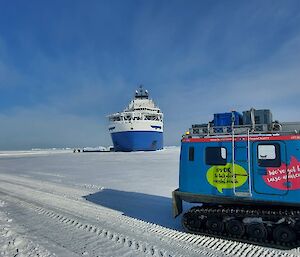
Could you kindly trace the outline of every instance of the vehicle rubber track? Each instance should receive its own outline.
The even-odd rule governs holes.
[[[271,208],[265,209],[262,207],[258,207],[254,209],[249,207],[240,207],[232,208],[224,206],[202,206],[200,207],[194,207],[184,214],[182,220],[182,224],[186,232],[217,237],[270,247],[273,247],[281,249],[291,249],[300,246],[300,209],[287,209]]]

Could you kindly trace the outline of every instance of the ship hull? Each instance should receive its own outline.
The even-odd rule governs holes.
[[[121,151],[125,152],[136,151],[154,151],[159,150],[163,148],[163,134],[162,132],[154,131],[123,131],[121,132],[117,132],[111,133],[111,136],[113,143],[115,151]]]

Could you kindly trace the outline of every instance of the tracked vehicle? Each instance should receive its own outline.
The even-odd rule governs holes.
[[[173,214],[175,218],[182,213],[182,201],[198,204],[182,215],[182,225],[187,232],[214,236],[282,248],[289,248],[300,246],[300,122],[283,122],[273,121],[270,110],[258,110],[252,109],[242,114],[235,112],[214,114],[214,120],[206,124],[194,124],[182,138],[181,145],[179,180],[179,188],[173,191]]]

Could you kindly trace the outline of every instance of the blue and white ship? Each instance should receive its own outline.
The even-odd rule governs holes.
[[[135,93],[135,97],[124,111],[109,115],[109,128],[115,151],[123,151],[127,152],[132,151],[155,151],[163,148],[163,114],[161,111],[149,97],[148,91],[144,89],[141,85]]]

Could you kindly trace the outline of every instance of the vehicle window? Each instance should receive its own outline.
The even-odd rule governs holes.
[[[194,147],[189,147],[189,161],[194,161]]]
[[[227,163],[227,151],[225,147],[207,147],[205,151],[205,160],[207,165],[226,165]]]
[[[258,157],[258,165],[262,167],[281,167],[280,145],[276,143],[274,144],[259,144],[258,146],[257,155],[258,153],[257,159]]]

